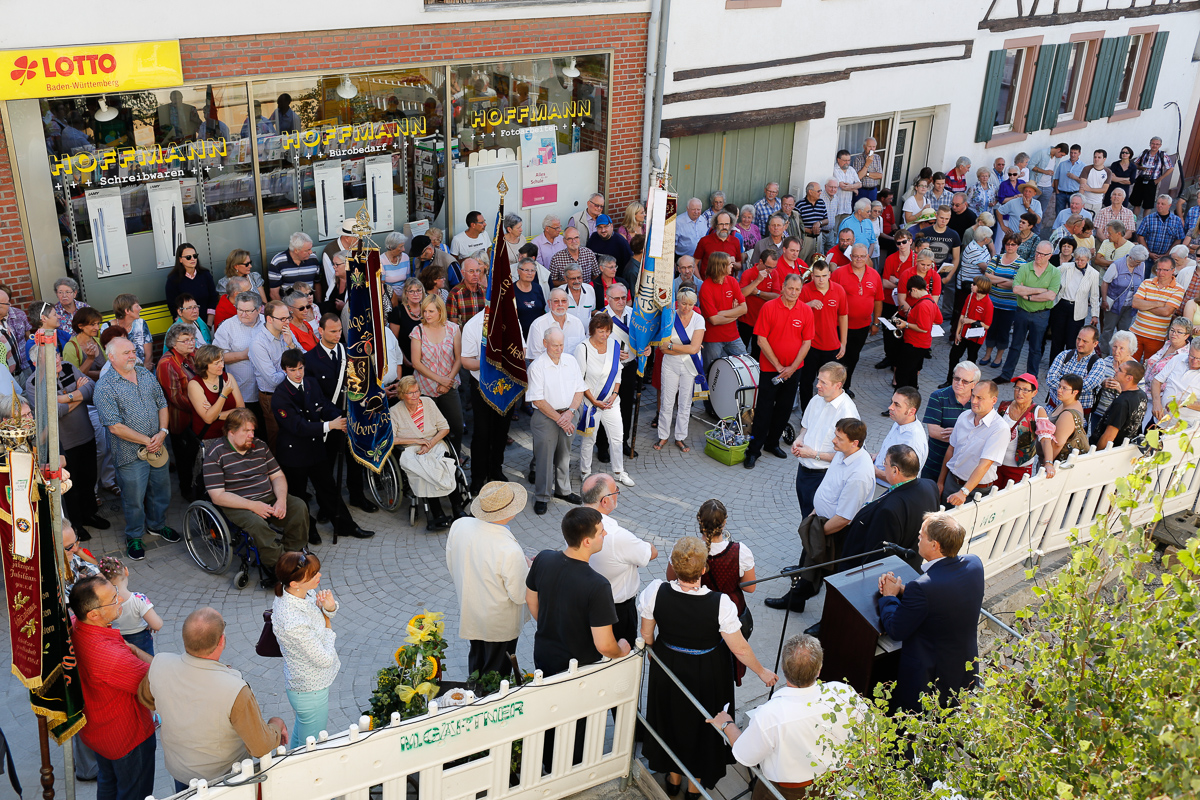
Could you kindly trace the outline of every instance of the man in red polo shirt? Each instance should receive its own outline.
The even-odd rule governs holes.
[[[761,381],[758,389],[751,437],[743,467],[751,470],[764,449],[779,458],[786,459],[789,455],[779,447],[779,440],[791,414],[800,378],[800,369],[812,344],[814,321],[812,308],[799,300],[803,282],[799,275],[791,274],[784,277],[780,297],[763,304],[754,330],[761,348],[760,371]]]
[[[847,265],[851,263],[846,254],[855,243],[855,236],[853,231],[845,227],[838,232],[838,244],[834,248],[830,249],[826,255],[826,259],[831,265],[834,268]]]
[[[810,267],[807,263],[800,258],[800,253],[802,246],[800,240],[794,237],[787,237],[783,242],[783,247],[775,273],[776,282],[773,288],[773,292],[780,292],[782,286],[779,282],[788,274],[797,274],[803,279],[807,279]]]
[[[150,712],[137,701],[138,686],[148,672],[151,656],[127,644],[118,630],[109,626],[120,615],[122,602],[115,587],[103,576],[92,576],[78,580],[70,593],[70,607],[75,617],[72,636],[88,721],[79,735],[96,754],[98,773],[97,797],[115,800],[141,800],[153,794],[156,744],[154,723]]]
[[[773,281],[778,258],[776,251],[768,249],[761,252],[758,261],[753,265],[743,270],[739,284],[747,303],[747,311],[738,321],[738,329],[744,342],[748,345],[752,358],[759,360],[760,350],[754,331],[759,312],[765,303],[778,297],[778,291],[773,289]]]
[[[721,212],[715,215],[712,230],[700,240],[694,253],[694,257],[698,273],[702,279],[707,280],[708,257],[713,253],[723,252],[729,255],[734,266],[731,271],[740,269],[742,258],[742,250],[740,240],[732,234],[733,219],[728,212]]]
[[[811,280],[803,286],[799,300],[813,309],[815,328],[811,347],[805,358],[798,388],[803,410],[812,398],[814,384],[821,366],[844,357],[847,343],[849,302],[845,291],[840,285],[832,283],[830,265],[817,262],[810,271]]]
[[[840,267],[833,273],[832,281],[844,289],[848,300],[848,328],[845,354],[839,360],[846,369],[848,375],[842,388],[854,398],[849,386],[862,349],[868,336],[877,333],[879,329],[878,320],[882,310],[884,294],[881,276],[871,265],[867,245],[857,244],[852,248],[850,265]]]

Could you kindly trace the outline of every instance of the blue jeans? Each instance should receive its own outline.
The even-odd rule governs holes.
[[[747,354],[747,347],[740,337],[728,342],[704,342],[702,346],[703,363],[706,374],[714,361],[726,356],[742,355]]]
[[[147,739],[135,747],[122,758],[111,760],[97,753],[96,758],[98,770],[96,796],[97,800],[141,800],[153,794],[154,788],[156,735],[151,734]]]
[[[1015,314],[1011,343],[1000,376],[1012,379],[1023,346],[1028,338],[1028,354],[1026,372],[1036,376],[1043,352],[1045,332],[1049,323],[1050,310],[1031,312],[1018,308]]]
[[[165,525],[165,516],[171,497],[171,490],[168,465],[154,468],[148,462],[138,459],[117,468],[117,477],[126,524],[125,533],[127,540],[141,539],[147,527],[152,530],[161,530]]]
[[[142,631],[136,633],[123,635],[125,642],[135,646],[152,656],[155,654],[152,631],[148,627]]]
[[[287,696],[296,717],[290,741],[291,748],[302,747],[309,736],[317,738],[321,730],[327,730],[329,708],[328,707],[329,687],[320,690],[301,692],[287,690]]]

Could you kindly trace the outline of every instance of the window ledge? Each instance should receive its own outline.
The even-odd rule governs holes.
[[[1005,146],[1026,140],[1029,134],[1013,131],[1005,133],[993,136],[986,144],[986,148]]]
[[[782,0],[726,0],[725,6],[726,10],[761,8],[777,8],[782,7]]]
[[[1116,112],[1108,118],[1109,122],[1115,122],[1127,119],[1135,118],[1141,115],[1141,111],[1137,109],[1131,109],[1127,108]]]
[[[1082,129],[1086,127],[1088,123],[1084,120],[1068,120],[1061,123],[1050,131],[1050,135],[1054,136]]]

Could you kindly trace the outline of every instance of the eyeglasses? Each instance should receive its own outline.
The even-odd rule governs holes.
[[[1018,172],[1011,172],[1007,174],[1010,177],[1016,177],[1020,176]]]
[[[279,317],[273,315],[269,318],[278,322],[287,322],[291,316]]]
[[[301,311],[313,309],[313,303],[308,303],[308,304],[295,307],[295,310]]]
[[[957,384],[964,385],[974,385],[977,381],[974,379],[961,378],[957,376],[953,377],[953,382]]]
[[[73,551],[78,545],[77,541],[69,545],[64,545],[64,551],[69,552]]]
[[[190,254],[185,254],[181,255],[181,259],[190,260],[195,260],[198,256],[194,253]]]
[[[256,308],[248,308],[250,309],[242,308],[238,308],[236,313],[243,314],[250,314],[257,313],[258,309]]]
[[[121,602],[121,598],[118,594],[114,599],[114,600],[108,603],[98,604],[91,609],[93,610],[104,608],[117,605]]]
[[[602,496],[601,499],[606,499],[607,497],[618,496],[622,493],[618,487],[615,491]]]
[[[181,307],[181,311],[194,311],[198,310],[198,305],[194,304],[189,304],[191,305],[186,305]]]
[[[251,261],[247,261],[247,262],[240,264],[240,266],[247,267],[253,267],[253,263]]]

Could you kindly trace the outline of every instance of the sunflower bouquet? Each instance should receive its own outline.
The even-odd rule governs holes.
[[[441,613],[424,611],[407,622],[405,643],[396,650],[394,657],[396,664],[382,669],[378,673],[376,687],[371,696],[370,715],[374,726],[388,725],[393,712],[399,712],[402,719],[419,716],[427,712],[429,701],[437,695],[447,644],[443,637],[444,625]]]

